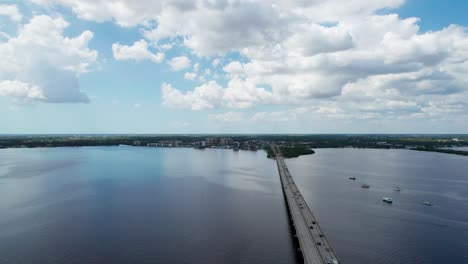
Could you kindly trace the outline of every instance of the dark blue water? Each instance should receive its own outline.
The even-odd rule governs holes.
[[[166,149],[126,147],[85,147],[87,148],[16,149],[0,150],[0,264],[35,263],[176,263],[294,263],[296,259],[280,185],[274,161],[266,159],[265,152],[236,152],[225,150]]]
[[[0,150],[0,263],[213,263],[295,263],[297,259],[291,236],[275,163],[267,159],[264,152],[221,150],[165,149],[129,147],[86,147],[86,148],[24,149]],[[448,154],[394,150],[318,149],[316,154],[288,160],[287,163],[300,189],[320,222],[342,263],[468,263],[468,158]],[[381,196],[393,197],[393,205],[382,203]],[[393,192],[394,184],[402,187],[401,193]],[[419,203],[426,200],[435,204],[429,207]],[[367,190],[360,187],[364,182],[372,186]],[[354,175],[357,181],[347,180]]]
[[[343,263],[468,263],[468,157],[445,154],[404,150],[334,149],[317,149],[317,154],[287,160],[287,164],[308,204],[318,218],[333,247]],[[381,201],[381,197],[393,197],[394,204],[387,204]],[[402,192],[394,192],[394,185],[401,186]],[[423,205],[420,201],[432,201],[432,206]],[[365,183],[370,184],[370,189],[360,188]],[[348,180],[352,176],[356,177],[356,181]]]

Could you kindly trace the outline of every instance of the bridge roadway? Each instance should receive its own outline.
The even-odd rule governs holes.
[[[294,182],[282,156],[279,147],[273,145],[272,148],[276,154],[276,159],[283,190],[288,209],[291,217],[304,261],[307,264],[338,264],[339,262],[334,252],[312,213]]]

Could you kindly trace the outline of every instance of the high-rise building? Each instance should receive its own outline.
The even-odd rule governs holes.
[[[233,139],[231,138],[220,138],[220,145],[232,145],[233,143]]]
[[[209,146],[217,145],[219,142],[219,138],[206,138],[206,145]]]

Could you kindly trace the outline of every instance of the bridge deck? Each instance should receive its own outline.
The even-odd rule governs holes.
[[[326,263],[339,264],[338,259],[335,254],[312,213],[294,182],[282,156],[281,155],[277,146],[273,147],[277,154],[276,160],[282,185],[283,191],[290,215],[291,215],[294,226],[304,260],[305,263],[310,264],[319,264]]]

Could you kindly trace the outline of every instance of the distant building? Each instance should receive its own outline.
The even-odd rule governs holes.
[[[219,138],[206,138],[206,144],[207,146],[211,146],[218,145],[219,143]]]
[[[197,142],[193,142],[192,144],[194,148],[198,149],[202,149],[206,148],[206,141],[201,141]]]
[[[135,146],[140,146],[141,145],[141,141],[134,141],[133,144]]]
[[[182,141],[159,141],[161,142],[153,143],[148,143],[147,146],[152,147],[177,147],[181,146]]]
[[[233,139],[231,138],[220,138],[219,143],[221,145],[232,145],[233,143]]]

